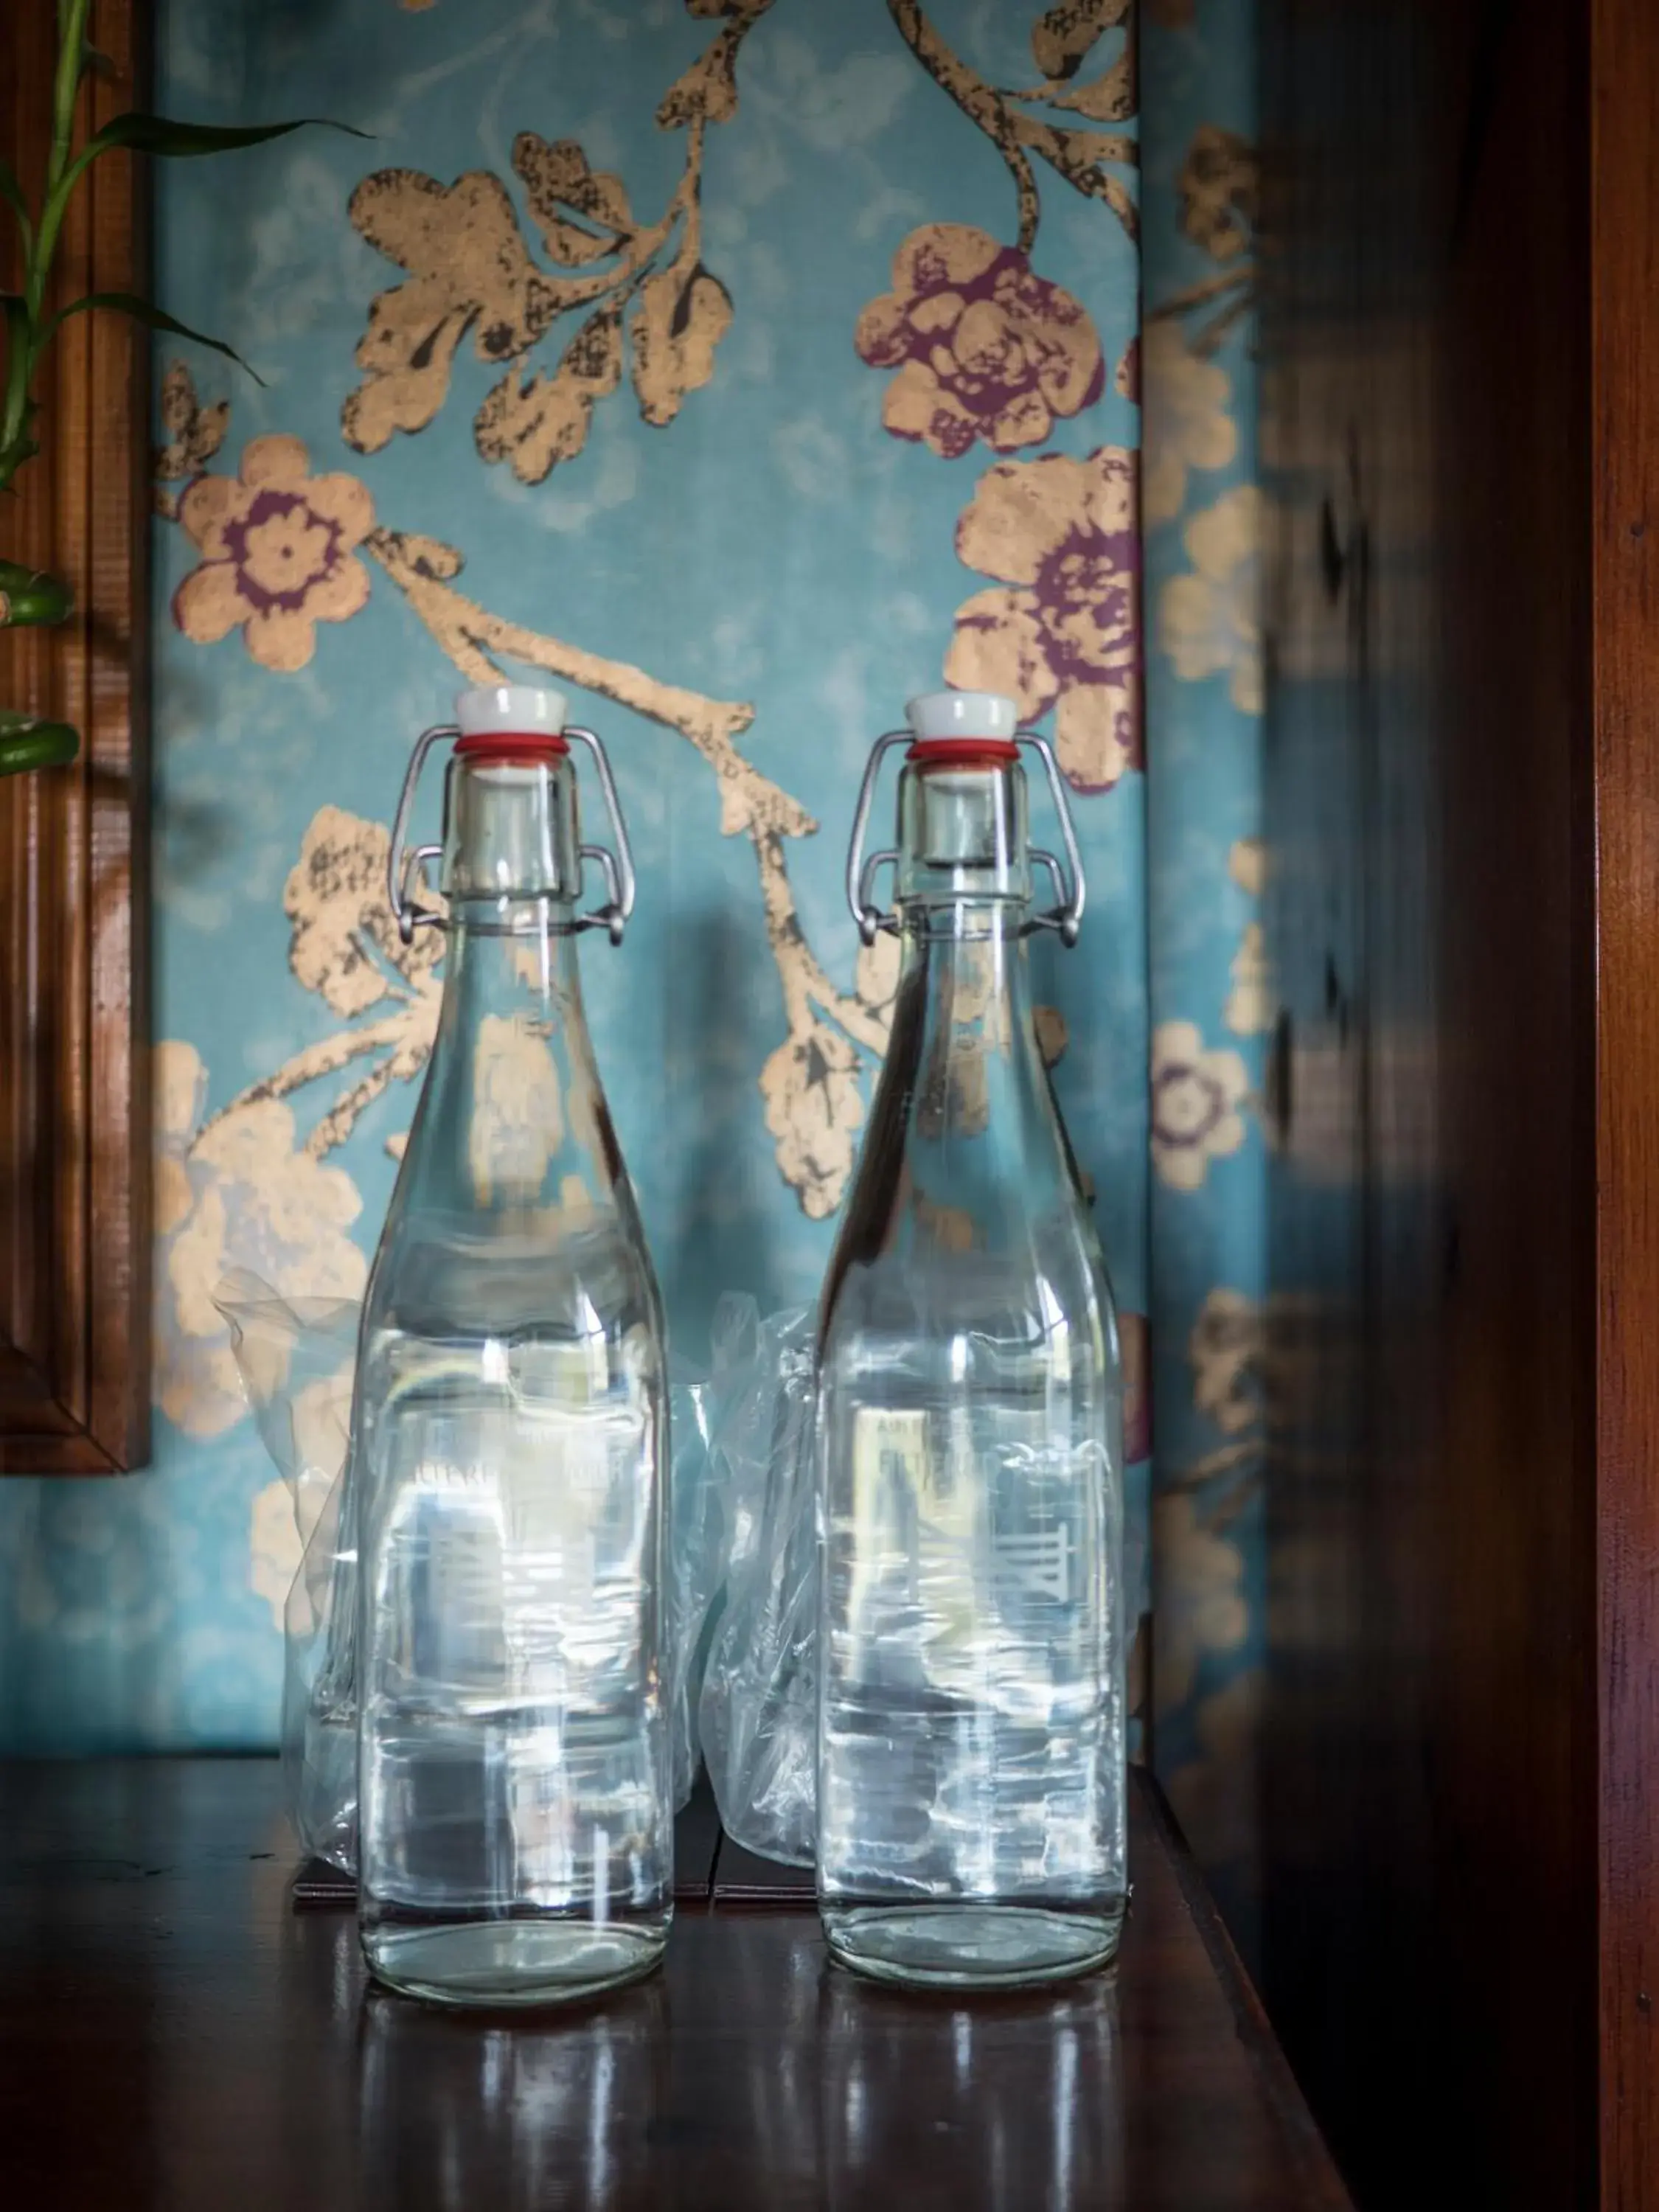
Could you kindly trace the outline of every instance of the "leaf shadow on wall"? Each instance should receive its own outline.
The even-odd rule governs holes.
[[[749,1291],[766,1315],[791,1299],[780,1280],[775,1241],[775,1181],[769,1148],[753,1142],[761,1103],[746,1043],[758,1007],[772,1018],[778,979],[764,939],[726,907],[707,908],[686,923],[670,966],[666,1027],[675,1080],[664,1104],[663,1140],[675,1152],[682,1136],[675,1216],[660,1225],[658,1263],[676,1348],[701,1366],[708,1353],[709,1322],[720,1296],[729,1291]],[[761,1177],[767,1203],[758,1203],[753,1182]]]

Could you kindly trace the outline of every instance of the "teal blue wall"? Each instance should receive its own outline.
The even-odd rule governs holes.
[[[1000,674],[1055,732],[1071,770],[1091,893],[1082,948],[1041,975],[1068,1038],[1056,1077],[1127,1310],[1148,1305],[1146,781],[1139,770],[1118,455],[1138,447],[1133,172],[1111,149],[1086,192],[1037,151],[1025,255],[1012,167],[954,97],[981,84],[1061,94],[1006,103],[1077,175],[1109,120],[1122,33],[1109,29],[1078,70],[1039,9],[931,0],[931,71],[902,38],[908,0],[444,0],[252,9],[169,0],[159,9],[160,106],[208,121],[328,112],[374,135],[315,133],[160,175],[158,292],[173,313],[234,343],[264,385],[200,349],[165,349],[155,536],[158,1217],[155,1466],[127,1481],[0,1485],[0,1714],[10,1747],[257,1746],[274,1741],[292,1519],[240,1398],[211,1290],[228,1267],[247,1267],[287,1292],[350,1293],[362,1283],[429,1038],[436,979],[398,958],[379,897],[380,842],[412,736],[486,666],[559,677],[611,746],[641,862],[640,909],[624,950],[583,949],[597,1048],[684,1352],[697,1357],[717,1294],[745,1287],[769,1304],[813,1294],[884,1030],[882,974],[859,963],[840,886],[851,798],[870,740],[915,690]],[[1218,991],[1245,905],[1215,866],[1246,811],[1229,799],[1206,838],[1201,896],[1223,904],[1183,982],[1164,963],[1158,1018],[1195,1021],[1206,1048],[1229,1042]],[[1210,1210],[1248,1182],[1253,1129],[1179,1203]],[[1243,458],[1194,478],[1194,513],[1243,476]],[[1226,676],[1193,678],[1190,716],[1223,714]],[[1207,775],[1204,740],[1187,735],[1165,763]]]

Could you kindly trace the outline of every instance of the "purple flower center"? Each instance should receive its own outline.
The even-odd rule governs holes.
[[[299,611],[319,580],[333,570],[341,555],[341,532],[337,523],[317,512],[297,493],[264,489],[257,493],[244,514],[225,525],[223,534],[228,554],[236,568],[238,587],[255,611]],[[260,533],[257,549],[249,544],[255,532]]]
[[[1068,332],[1083,321],[1082,309],[1057,286],[1035,275],[1019,250],[1006,247],[977,277],[955,279],[940,255],[921,256],[914,271],[916,291],[906,311],[903,350],[894,357],[921,361],[970,413],[982,420],[994,419],[1039,383],[1044,364],[1069,351]],[[918,310],[944,292],[962,301],[961,312],[948,329]]]
[[[1109,535],[1091,529],[1072,532],[1049,552],[1039,568],[1033,588],[1052,669],[1062,684],[1097,681],[1104,672],[1121,672],[1133,665],[1135,653],[1135,586],[1139,550],[1131,532]]]
[[[1152,1124],[1160,1142],[1176,1149],[1201,1144],[1221,1120],[1227,1108],[1221,1088],[1195,1066],[1177,1064],[1161,1070],[1153,1085]],[[1169,1094],[1177,1091],[1182,1094],[1182,1103],[1176,1105]]]

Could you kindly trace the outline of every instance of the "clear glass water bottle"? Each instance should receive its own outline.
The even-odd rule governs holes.
[[[452,2004],[535,2005],[586,1996],[645,1972],[662,1954],[672,1912],[672,1826],[662,1657],[664,1498],[667,1450],[665,1342],[659,1291],[595,1068],[577,977],[576,935],[598,923],[619,942],[634,892],[627,843],[603,750],[591,732],[564,727],[564,702],[551,691],[506,686],[462,695],[455,727],[427,732],[412,757],[391,848],[392,904],[402,928],[447,927],[447,979],[434,1051],[365,1299],[354,1413],[359,1598],[359,1928],[369,1966],[390,1987]],[[403,841],[422,758],[450,738],[443,845],[405,853]],[[580,843],[573,744],[586,747],[611,814],[616,850]],[[419,868],[438,858],[447,917],[415,902]],[[609,896],[597,913],[580,910],[584,860],[603,871]]]
[[[848,862],[848,896],[865,939],[895,927],[903,948],[889,1048],[822,1300],[817,1352],[820,1524],[823,1547],[818,1730],[817,1877],[820,1913],[832,1954],[879,1979],[955,1987],[1015,1985],[1056,1979],[1100,1965],[1115,1954],[1126,1903],[1124,1626],[1121,1587],[1121,1374],[1115,1317],[1099,1246],[1036,1037],[1026,939],[1042,927],[1075,941],[1085,890],[1062,782],[1044,741],[1017,731],[1013,702],[991,695],[948,692],[911,702],[908,730],[880,739],[866,773]],[[1029,848],[1022,745],[1041,757],[1059,813],[1067,861]],[[908,747],[899,785],[897,850],[862,854],[880,760],[895,744]],[[1052,877],[1060,905],[1033,910],[1033,864]],[[872,903],[877,871],[893,866],[896,915]]]

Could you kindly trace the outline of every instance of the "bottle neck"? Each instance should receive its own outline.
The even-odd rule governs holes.
[[[453,1036],[496,1015],[542,1025],[574,1025],[586,1042],[573,904],[568,901],[537,896],[451,902],[439,1037]]]
[[[444,994],[430,1066],[409,1146],[398,1200],[538,1233],[580,1226],[615,1200],[621,1167],[584,1015],[570,905],[547,898],[460,901],[452,906]]]
[[[455,751],[447,776],[441,887],[452,903],[531,899],[538,896],[569,905],[580,895],[581,867],[574,771],[562,744],[530,755]]]
[[[961,900],[904,906],[901,971],[890,1034],[844,1226],[831,1263],[821,1310],[830,1312],[847,1269],[892,1256],[902,1263],[927,1255],[975,1267],[1028,1249],[1036,1217],[1079,1204],[1074,1165],[1053,1097],[1035,1029],[1021,906],[1006,900]]]
[[[980,764],[930,761],[924,753],[908,759],[899,782],[896,901],[902,913],[942,907],[975,908],[994,901],[1017,906],[1023,915],[1030,895],[1027,787],[1018,760]]]
[[[915,1081],[910,1106],[911,1135],[925,1142],[977,1136],[987,1129],[995,1099],[1005,1116],[1021,1117],[1048,1102],[1048,1085],[1036,1038],[1024,933],[1030,913],[1030,875],[1024,773],[1017,762],[936,767],[912,761],[901,781],[896,896],[903,952],[895,1036],[889,1048],[914,1055]]]
[[[1001,899],[917,902],[903,908],[901,975],[889,1060],[910,1069],[907,1117],[909,1136],[923,1145],[938,1146],[987,1136],[994,1116],[1017,1124],[1051,1111],[1046,1073],[1036,1040],[1024,925],[1024,902]]]

